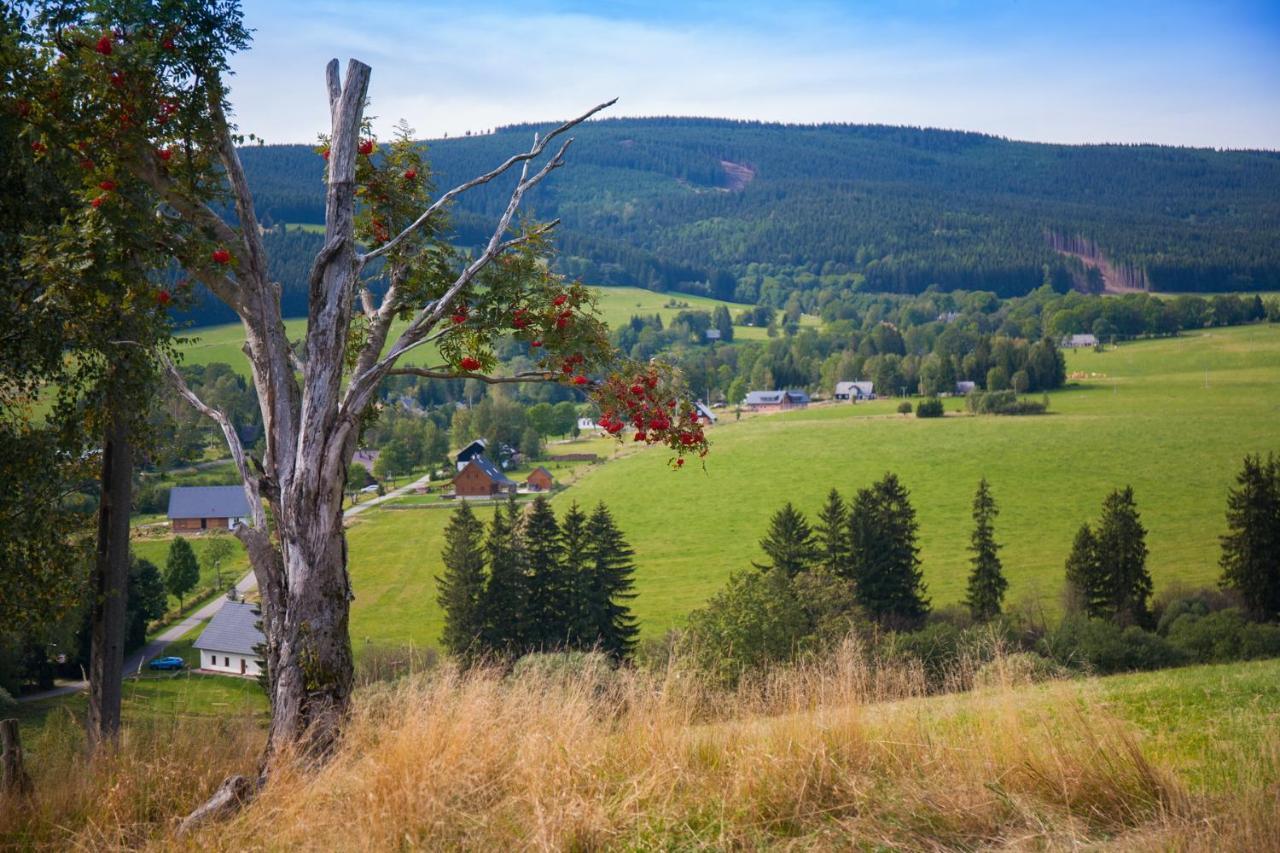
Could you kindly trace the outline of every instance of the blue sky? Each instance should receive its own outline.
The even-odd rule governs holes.
[[[616,116],[700,115],[796,122],[838,121],[920,125],[981,131],[1019,139],[1058,142],[1146,142],[1219,147],[1280,149],[1280,2],[961,2],[764,2],[528,0],[524,2],[295,2],[291,0],[246,0],[245,23],[256,31],[253,49],[234,60],[233,98],[240,127],[273,142],[310,142],[328,123],[322,69],[330,57],[362,59],[373,67],[371,110],[383,135],[402,117],[424,138],[483,130],[500,124],[565,117],[617,95]]]

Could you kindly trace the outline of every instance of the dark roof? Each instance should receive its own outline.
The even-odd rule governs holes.
[[[257,605],[247,603],[226,601],[214,615],[205,629],[193,644],[194,648],[239,654],[254,654],[254,646],[265,643],[264,634],[255,626],[261,619]]]
[[[487,446],[487,440],[482,438],[473,441],[459,451],[455,457],[457,462],[465,462],[484,452]]]
[[[236,485],[231,486],[173,487],[170,491],[168,513],[169,519],[214,518],[245,518],[250,514],[243,487]]]
[[[501,469],[485,456],[482,454],[474,455],[470,460],[469,465],[475,465],[492,481],[506,485],[515,485],[514,481],[510,480]]]
[[[747,405],[761,405],[780,404],[786,401],[794,403],[809,403],[809,397],[804,391],[781,390],[777,391],[753,391],[748,393],[746,400]]]

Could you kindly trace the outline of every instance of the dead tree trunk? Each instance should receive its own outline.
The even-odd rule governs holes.
[[[129,563],[129,518],[132,482],[132,453],[126,414],[119,412],[113,399],[109,404],[112,412],[102,451],[101,486],[96,553],[94,566],[87,732],[90,750],[96,752],[103,744],[116,742],[120,726],[123,658]]]
[[[0,794],[26,796],[32,792],[31,780],[24,767],[24,758],[20,740],[18,720],[14,719],[0,720],[0,762],[3,766],[0,776]]]

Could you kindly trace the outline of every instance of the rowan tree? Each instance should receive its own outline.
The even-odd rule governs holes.
[[[972,567],[968,582],[966,602],[975,621],[983,622],[991,620],[1001,613],[1003,598],[1008,585],[998,553],[1000,546],[994,540],[993,521],[999,511],[989,489],[989,485],[984,476],[980,482],[974,497],[972,511],[974,523],[970,546]]]
[[[1280,458],[1270,455],[1264,460],[1259,456],[1246,456],[1236,479],[1237,487],[1229,490],[1226,515],[1229,532],[1221,538],[1221,586],[1239,593],[1251,618],[1262,621],[1280,619]]]
[[[516,217],[528,193],[564,164],[572,129],[612,101],[535,136],[529,148],[448,191],[437,193],[421,151],[405,129],[390,141],[376,140],[365,117],[371,68],[353,59],[342,76],[334,59],[324,75],[332,126],[315,151],[327,161],[325,241],[311,268],[307,328],[298,340],[290,339],[283,321],[279,285],[272,281],[252,193],[237,152],[225,78],[228,56],[248,43],[238,3],[180,0],[159,4],[98,0],[46,4],[40,37],[61,68],[57,83],[30,99],[32,110],[65,130],[41,143],[79,151],[98,186],[99,208],[112,209],[118,197],[136,198],[149,217],[146,228],[184,269],[237,314],[245,331],[245,348],[262,415],[265,452],[250,459],[230,418],[186,389],[175,369],[169,373],[190,402],[220,425],[244,484],[251,517],[235,531],[246,547],[261,596],[272,714],[267,741],[267,759],[284,750],[321,758],[331,753],[349,705],[354,676],[349,631],[351,588],[341,516],[343,489],[364,418],[384,378],[396,374],[489,382],[556,381],[590,393],[615,436],[633,426],[635,440],[668,448],[673,469],[706,452],[706,440],[676,373],[662,364],[621,365],[611,350],[590,289],[555,277],[544,260],[553,223],[521,223]],[[446,211],[458,195],[496,181],[510,191],[491,233],[473,253],[457,252],[450,245]],[[536,367],[521,374],[502,373],[494,353],[499,339],[509,337],[528,349]],[[423,367],[397,366],[404,354],[433,347],[440,356]],[[225,220],[211,202],[224,193],[235,218]],[[101,163],[110,163],[112,174],[97,176]]]

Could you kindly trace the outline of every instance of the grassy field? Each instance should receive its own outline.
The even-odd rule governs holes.
[[[634,315],[660,315],[666,323],[682,310],[699,310],[710,311],[722,304],[728,306],[731,314],[743,310],[744,306],[703,297],[681,294],[663,294],[632,287],[600,287],[596,289],[600,315],[612,328],[624,324]],[[188,330],[179,334],[191,340],[181,348],[185,364],[227,363],[247,375],[247,361],[242,351],[243,331],[239,323]],[[735,327],[735,335],[742,339],[763,339],[767,336],[764,328]],[[290,319],[285,324],[291,338],[298,338],[305,331],[305,319]],[[418,364],[431,355],[412,354],[406,358],[405,364]],[[818,317],[805,315],[801,325],[816,327],[819,323]],[[393,332],[393,337],[403,326],[399,323]]]
[[[173,539],[172,535],[167,533],[162,535],[136,536],[131,540],[130,547],[134,554],[153,563],[163,574],[168,552]],[[242,577],[249,569],[247,556],[240,541],[230,534],[217,534],[225,537],[232,544],[232,555],[219,568],[221,575],[223,591]],[[210,534],[184,536],[191,545],[200,564],[200,576],[196,586],[197,591],[209,587],[215,583],[216,575],[214,567],[205,565],[204,552],[211,540]],[[180,603],[176,597],[169,596],[170,609],[176,609]],[[185,602],[190,607],[194,600],[188,595]]]
[[[1013,600],[1031,597],[1053,610],[1058,604],[1065,558],[1078,525],[1096,519],[1102,500],[1111,489],[1132,484],[1145,527],[1156,592],[1173,582],[1212,584],[1218,576],[1218,536],[1224,532],[1225,497],[1244,454],[1280,448],[1280,325],[1235,328],[1068,354],[1068,370],[1090,376],[1051,396],[1051,415],[1011,418],[952,416],[933,421],[895,415],[891,399],[853,406],[817,406],[798,412],[732,421],[731,412],[711,432],[713,448],[705,470],[671,472],[660,450],[633,453],[595,468],[555,499],[560,512],[574,500],[587,506],[605,500],[638,553],[637,598],[632,604],[647,635],[677,624],[721,587],[731,571],[748,568],[772,512],[788,499],[813,515],[832,486],[849,495],[891,470],[910,488],[918,514],[925,578],[935,607],[962,601],[967,574],[971,499],[979,477],[987,476],[1001,509],[996,528]],[[355,593],[351,629],[355,643],[435,643],[441,624],[433,587],[447,512],[373,511],[351,530],[351,564]]]

